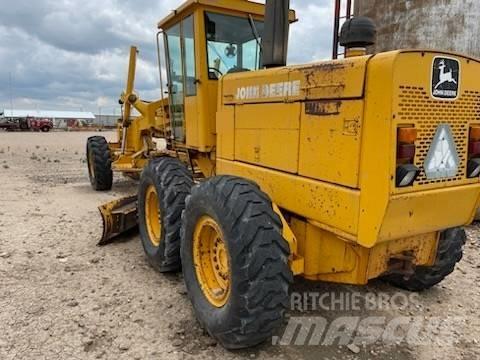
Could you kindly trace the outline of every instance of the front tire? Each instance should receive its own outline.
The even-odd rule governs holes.
[[[235,349],[254,346],[268,339],[282,323],[285,311],[289,303],[289,286],[294,279],[288,263],[289,253],[289,246],[282,234],[282,223],[279,217],[274,211],[270,199],[254,183],[237,177],[225,176],[212,178],[193,188],[182,217],[182,245],[181,252],[184,278],[189,296],[200,324],[227,349]]]
[[[50,131],[50,127],[46,126],[45,126],[41,128],[41,131],[45,133]]]
[[[463,248],[466,242],[466,236],[465,231],[461,228],[453,228],[444,231],[441,233],[438,246],[436,261],[434,265],[430,267],[417,267],[414,274],[410,277],[406,279],[403,275],[396,274],[387,276],[384,279],[391,284],[397,287],[407,290],[417,292],[429,289],[442,281],[450,274],[454,271],[456,264],[463,258]]]
[[[141,174],[138,197],[138,223],[142,243],[147,259],[152,266],[160,272],[172,272],[177,271],[181,268],[180,253],[180,240],[181,214],[185,207],[185,199],[189,195],[193,182],[192,174],[180,160],[168,157],[162,157],[149,162]]]
[[[111,190],[113,181],[113,174],[111,166],[111,156],[108,143],[104,137],[96,136],[89,138],[87,142],[87,160],[90,182],[94,190],[99,191],[106,191]]]

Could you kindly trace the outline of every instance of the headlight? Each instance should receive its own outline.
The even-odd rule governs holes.
[[[412,185],[415,180],[419,174],[420,172],[419,168],[414,165],[410,164],[404,164],[406,165],[401,165],[397,167],[396,174],[396,186],[399,187],[406,187]]]

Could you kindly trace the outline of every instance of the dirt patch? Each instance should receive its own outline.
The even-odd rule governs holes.
[[[480,357],[478,342],[480,330],[479,318],[480,290],[480,244],[477,225],[469,228],[469,239],[464,258],[459,267],[442,285],[422,294],[416,306],[401,310],[351,312],[314,310],[304,312],[292,310],[288,317],[325,317],[330,321],[342,316],[385,316],[391,319],[399,316],[432,317],[458,317],[465,320],[460,326],[445,329],[451,334],[452,343],[426,346],[409,346],[401,344],[350,347],[342,346],[274,346],[267,344],[247,351],[226,352],[200,328],[193,315],[180,274],[167,276],[158,274],[146,264],[138,236],[134,233],[116,243],[103,247],[95,246],[101,235],[102,225],[96,206],[117,197],[134,193],[136,184],[120,177],[116,178],[113,192],[94,193],[89,186],[84,154],[85,142],[90,133],[0,133],[0,182],[2,186],[0,200],[0,359],[219,359],[263,358],[304,359],[368,359],[374,356],[381,359],[474,359]],[[397,291],[378,280],[363,288],[298,281],[292,290],[297,293],[311,292],[339,294],[349,292],[393,294]]]

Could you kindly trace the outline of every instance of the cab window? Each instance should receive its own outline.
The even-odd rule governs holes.
[[[185,96],[196,96],[196,83],[195,60],[194,30],[194,25],[193,16],[188,16],[190,17],[185,18],[183,22],[184,48],[185,67],[186,79],[186,87]]]
[[[210,79],[217,79],[222,75],[233,72],[258,70],[261,65],[261,54],[259,42],[260,42],[264,31],[264,26],[263,22],[254,20],[255,26],[252,26],[248,17],[238,17],[206,12],[206,22],[208,69]],[[256,30],[260,38],[257,40],[255,34]]]

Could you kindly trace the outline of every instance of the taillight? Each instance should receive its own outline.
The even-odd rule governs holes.
[[[415,141],[417,140],[417,131],[414,127],[408,126],[400,126],[397,131],[397,157],[396,180],[396,187],[404,187],[412,185],[419,174],[420,170],[414,164],[413,166],[416,149]]]
[[[470,178],[474,178],[480,176],[480,126],[473,126],[470,128],[469,139],[468,154],[467,177]]]

